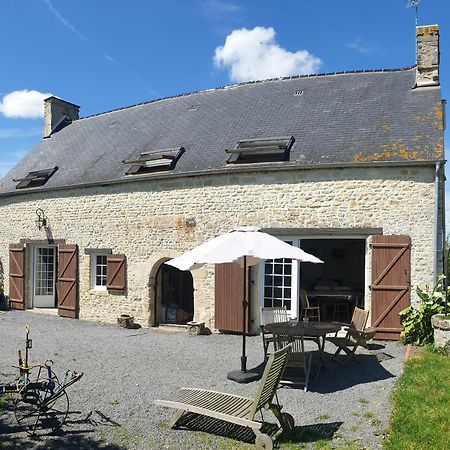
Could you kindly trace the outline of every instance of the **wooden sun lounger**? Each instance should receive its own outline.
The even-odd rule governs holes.
[[[271,410],[277,420],[279,428],[274,437],[278,435],[282,430],[291,430],[294,425],[294,420],[291,415],[281,412],[281,408],[276,397],[276,391],[291,349],[291,344],[270,355],[255,397],[254,399],[225,393],[200,389],[186,388],[181,389],[171,400],[155,400],[156,405],[178,409],[169,425],[172,428],[176,427],[178,421],[187,413],[195,413],[243,426],[251,428],[256,435],[255,444],[258,449],[273,449],[272,437],[262,433],[260,429],[264,422],[255,420],[255,416],[262,408]],[[271,403],[275,396],[277,402]]]

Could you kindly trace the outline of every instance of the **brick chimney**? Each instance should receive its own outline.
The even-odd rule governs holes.
[[[44,100],[44,138],[48,138],[54,133],[58,131],[75,120],[79,119],[79,106],[53,96],[52,96]]]
[[[439,45],[439,25],[429,25],[427,26],[416,26],[416,65],[416,87],[429,86],[434,86],[439,85],[439,62],[440,58]]]

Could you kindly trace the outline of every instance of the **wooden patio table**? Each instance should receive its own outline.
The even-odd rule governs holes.
[[[323,322],[309,321],[307,324],[302,321],[293,322],[276,323],[268,324],[264,327],[267,332],[275,335],[278,334],[286,334],[295,338],[295,336],[301,336],[305,339],[312,340],[317,343],[319,351],[319,364],[318,371],[323,365],[325,367],[323,356],[326,338],[326,334],[335,333],[341,330],[342,324],[335,322]]]

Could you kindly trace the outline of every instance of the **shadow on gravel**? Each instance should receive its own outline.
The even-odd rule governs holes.
[[[197,431],[227,438],[246,443],[253,444],[255,440],[255,435],[251,429],[227,422],[216,419],[195,414],[187,414],[183,419],[179,421],[178,427],[191,431]],[[295,426],[291,432],[287,433],[282,433],[277,440],[278,442],[297,443],[315,442],[321,440],[332,440],[334,434],[339,429],[343,422],[334,422],[330,423],[323,423],[304,426]],[[274,434],[278,428],[275,424],[266,423],[261,427],[261,432],[270,435]]]
[[[189,413],[177,423],[177,428],[183,428],[192,431],[197,431],[207,433],[232,439],[247,443],[253,443],[255,439],[255,435],[251,429],[217,419],[199,415],[193,413]],[[273,431],[269,423],[269,427],[266,433],[270,434],[270,431]],[[273,426],[276,432],[276,425]]]
[[[295,426],[291,432],[282,435],[278,438],[278,442],[283,443],[302,444],[302,443],[322,441],[331,441],[334,435],[344,422],[332,422],[330,423],[324,423],[301,426]]]
[[[100,442],[98,438],[90,437],[91,433],[98,431],[97,427],[114,427],[120,426],[99,411],[92,411],[84,418],[77,419],[76,417],[81,415],[81,411],[71,411],[68,418],[62,428],[47,435],[38,437],[29,436],[22,428],[15,424],[12,401],[7,401],[1,404],[0,413],[0,448],[11,449],[44,450],[58,450],[62,449],[75,450],[126,450],[126,448],[118,445]]]
[[[355,386],[387,379],[394,377],[394,375],[383,367],[379,362],[393,357],[385,353],[378,354],[358,354],[356,357],[357,361],[354,360],[345,365],[342,365],[329,359],[326,362],[326,370],[323,366],[317,380],[315,377],[315,372],[313,367],[308,386],[309,391],[323,394],[337,392]],[[285,388],[289,389],[303,389],[303,386],[294,386]]]

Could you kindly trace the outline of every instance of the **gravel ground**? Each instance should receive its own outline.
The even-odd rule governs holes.
[[[84,372],[83,378],[68,389],[71,413],[61,435],[31,439],[17,428],[12,411],[12,400],[6,401],[0,410],[0,448],[53,449],[170,449],[253,448],[246,443],[252,436],[234,431],[235,440],[207,433],[208,424],[190,423],[191,428],[201,431],[168,430],[166,424],[172,412],[152,404],[155,398],[167,398],[180,387],[201,387],[253,397],[257,383],[242,385],[226,380],[226,372],[239,368],[241,337],[231,335],[189,336],[185,331],[165,331],[161,329],[122,329],[116,326],[25,312],[11,311],[0,314],[0,340],[1,344],[0,383],[14,380],[15,370],[10,366],[17,363],[16,350],[24,347],[24,324],[30,324],[32,341],[31,362],[42,362],[50,357],[54,362],[54,370],[61,378],[67,368]],[[329,448],[377,449],[382,446],[383,430],[387,427],[390,415],[389,396],[397,376],[401,373],[404,348],[398,344],[390,342],[375,342],[369,351],[360,352],[360,365],[354,362],[343,367],[327,359],[327,370],[322,370],[318,380],[312,379],[307,394],[301,389],[283,388],[279,390],[279,398],[284,410],[294,416],[296,423],[295,438],[298,443],[280,444],[282,448],[324,448],[324,439]],[[249,367],[255,366],[262,361],[261,337],[250,337],[248,341]],[[334,346],[327,342],[326,351],[333,352]]]

